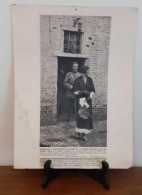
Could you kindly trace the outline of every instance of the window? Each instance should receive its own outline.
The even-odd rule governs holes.
[[[81,53],[81,41],[82,33],[80,32],[68,31],[64,31],[64,52],[67,53],[74,53],[76,54],[79,53],[77,54]]]

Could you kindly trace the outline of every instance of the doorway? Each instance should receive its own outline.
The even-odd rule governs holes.
[[[68,118],[68,106],[69,102],[67,97],[66,96],[66,89],[63,83],[67,73],[72,71],[72,62],[77,61],[79,65],[78,70],[79,73],[80,71],[82,66],[86,64],[86,58],[82,58],[68,57],[58,57],[58,74],[57,91],[57,121],[71,121],[75,120],[75,110],[73,105],[72,108],[70,118]]]

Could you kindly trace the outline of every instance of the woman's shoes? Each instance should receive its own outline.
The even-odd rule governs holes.
[[[88,142],[88,140],[86,136],[84,138],[83,136],[83,141]]]
[[[80,139],[81,139],[81,133],[77,133],[77,138]]]
[[[83,141],[88,142],[88,140],[85,134],[83,134],[82,137]]]
[[[82,133],[78,133],[77,136],[77,138],[86,142],[88,142],[88,140],[86,136],[85,135],[84,133],[82,136]]]

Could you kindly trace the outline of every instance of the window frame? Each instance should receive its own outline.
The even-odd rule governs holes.
[[[63,52],[65,53],[80,54],[82,53],[82,38],[83,32],[81,31],[65,30],[64,30],[63,45]],[[70,45],[71,44],[67,43],[67,47],[65,47],[65,33],[68,33],[69,35],[68,34],[69,38],[68,37],[67,42],[71,42],[70,41],[71,34],[76,34],[76,38],[74,39],[76,39],[75,46],[75,52],[70,52],[71,48],[70,47],[69,49]],[[77,48],[78,44],[77,46],[77,35],[81,36],[80,37],[80,41],[79,48]],[[65,51],[65,48],[67,48],[67,51]],[[76,51],[79,50],[79,52]]]

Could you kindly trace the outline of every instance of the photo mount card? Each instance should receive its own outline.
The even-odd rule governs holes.
[[[106,160],[109,164],[111,168],[130,168],[133,164],[133,76],[134,54],[136,30],[137,18],[137,8],[113,8],[46,6],[12,5],[12,33],[15,93],[15,116],[14,139],[14,168],[42,168],[46,160],[51,159],[51,168],[79,168],[88,169],[101,168],[101,161]]]

